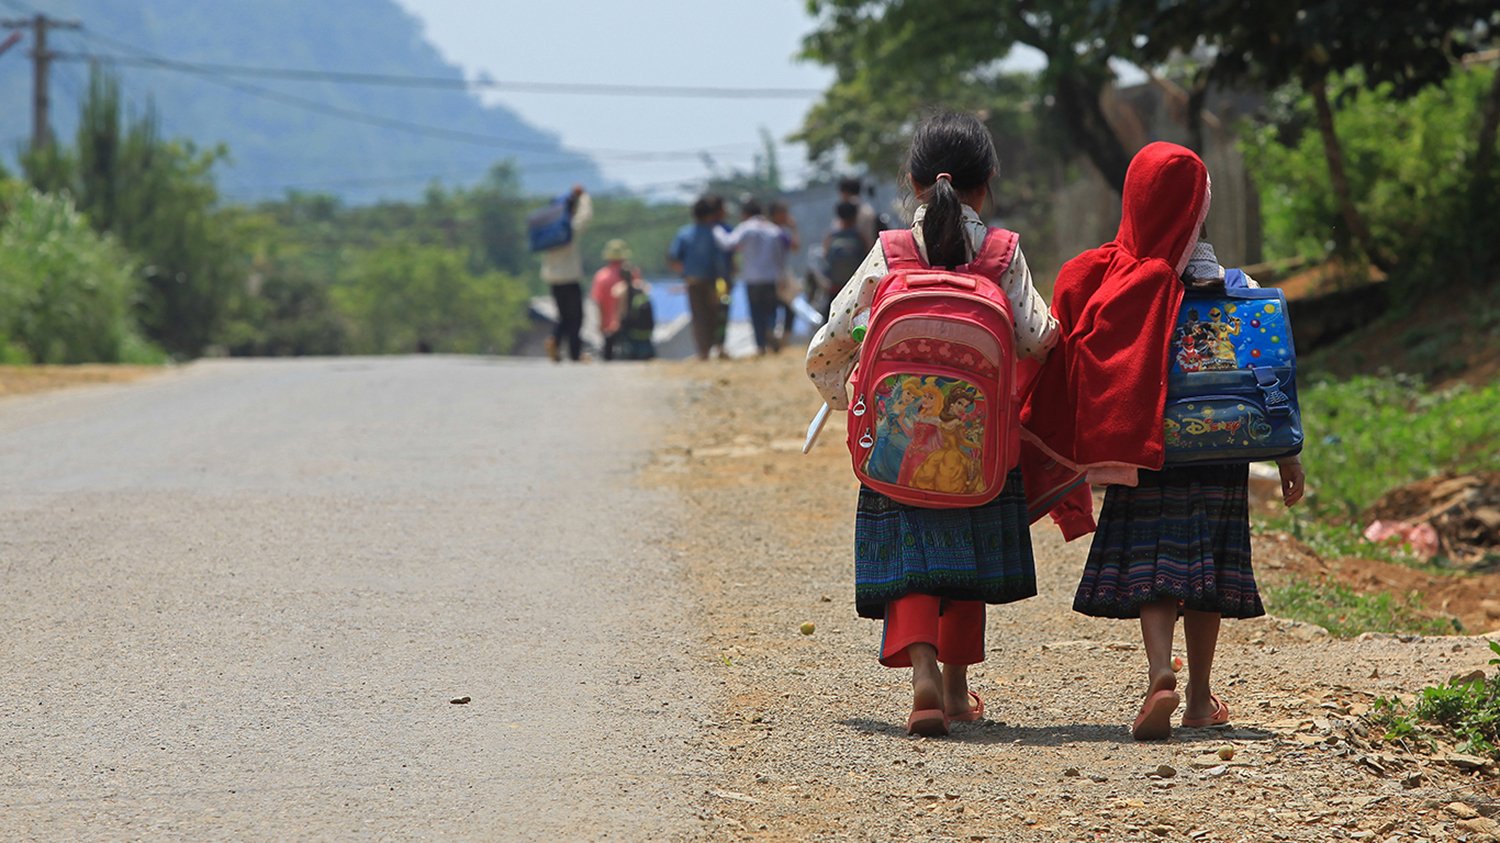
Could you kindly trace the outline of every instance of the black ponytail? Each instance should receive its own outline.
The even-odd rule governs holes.
[[[986,185],[998,169],[998,159],[990,133],[975,116],[962,113],[942,113],[919,124],[914,135],[908,161],[908,171],[927,207],[922,224],[922,233],[929,265],[949,267],[961,265],[970,261],[970,246],[964,229],[961,198]]]

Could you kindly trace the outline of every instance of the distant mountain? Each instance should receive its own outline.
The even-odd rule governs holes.
[[[0,17],[24,17],[28,8],[84,24],[81,32],[52,30],[49,45],[58,52],[126,57],[136,66],[117,66],[127,101],[139,109],[154,101],[165,135],[190,138],[201,145],[228,144],[232,162],[218,172],[222,191],[231,201],[280,197],[289,189],[330,193],[352,202],[419,196],[432,178],[449,185],[477,181],[497,160],[515,159],[526,190],[548,194],[578,181],[600,186],[602,178],[592,158],[564,149],[556,136],[529,124],[507,108],[485,105],[463,89],[375,86],[315,79],[246,78],[221,71],[185,72],[145,66],[153,58],[192,63],[463,79],[463,73],[426,41],[421,21],[388,0],[3,0]],[[25,40],[0,58],[0,145],[8,162],[29,136],[31,94],[30,31]],[[63,60],[52,65],[52,125],[58,138],[71,139],[77,120],[77,103],[87,87],[88,64]]]

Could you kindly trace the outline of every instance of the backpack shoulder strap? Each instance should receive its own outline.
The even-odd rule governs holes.
[[[901,269],[921,269],[928,268],[926,263],[922,260],[913,232],[909,229],[893,229],[879,232],[879,238],[888,269],[894,271]]]
[[[1243,271],[1237,268],[1232,268],[1225,271],[1224,282],[1226,289],[1248,289],[1248,285],[1246,281],[1246,277]]]
[[[998,282],[1008,269],[1017,247],[1020,236],[1015,232],[1001,228],[991,227],[988,231],[979,253],[961,270]]]

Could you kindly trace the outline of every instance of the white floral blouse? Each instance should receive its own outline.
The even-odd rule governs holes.
[[[806,369],[815,386],[832,409],[843,410],[848,406],[847,381],[857,357],[860,343],[851,336],[856,315],[870,308],[878,281],[889,272],[882,246],[878,240],[864,261],[833,301],[829,321],[817,332],[808,349]],[[1018,245],[1000,285],[1010,303],[1016,331],[1016,353],[1042,360],[1058,340],[1058,326],[1046,303],[1034,287],[1026,260]],[[971,256],[979,249],[989,228],[971,208],[964,206],[963,220],[968,236]],[[926,251],[920,225],[927,211],[924,204],[916,210],[912,224],[918,250],[926,260]]]

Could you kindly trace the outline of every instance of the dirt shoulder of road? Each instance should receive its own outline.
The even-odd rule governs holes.
[[[836,839],[1311,841],[1354,839],[1417,841],[1500,839],[1500,780],[1443,747],[1427,753],[1382,743],[1361,719],[1377,698],[1403,695],[1484,666],[1490,654],[1483,637],[1330,639],[1317,628],[1273,618],[1225,623],[1215,670],[1215,687],[1231,707],[1236,725],[1228,730],[1180,730],[1165,743],[1135,743],[1126,732],[1144,689],[1144,658],[1135,624],[1080,617],[1069,609],[1088,540],[1066,544],[1045,520],[1033,530],[1041,595],[989,611],[986,661],[970,673],[989,710],[987,722],[958,725],[946,740],[915,739],[903,733],[909,698],[907,672],[881,669],[874,660],[881,628],[853,613],[851,555],[855,488],[837,417],[811,455],[800,454],[803,432],[818,402],[795,353],[758,361],[662,364],[663,394],[678,394],[677,423],[644,473],[644,483],[674,488],[683,503],[674,539],[702,614],[702,646],[693,656],[701,680],[719,691],[718,707],[694,742],[717,771],[700,793],[701,837],[781,840]],[[1257,565],[1264,579],[1306,565],[1287,561],[1276,537],[1257,537]],[[1236,754],[1226,762],[1216,753],[1228,745]]]
[[[56,365],[22,366],[0,365],[0,397],[30,394],[83,385],[130,382],[164,372],[164,367],[96,364],[78,365]]]

